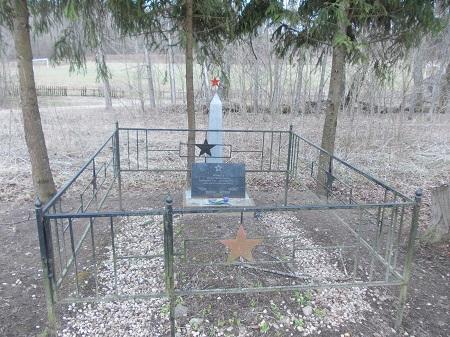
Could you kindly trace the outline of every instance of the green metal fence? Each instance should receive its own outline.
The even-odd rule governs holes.
[[[224,130],[225,162],[245,162],[247,174],[256,175],[255,182],[249,182],[249,190],[258,185],[259,178],[269,175],[279,176],[281,190],[276,201],[270,200],[255,207],[212,207],[186,208],[174,206],[171,196],[166,199],[164,207],[146,207],[140,210],[134,208],[127,201],[126,185],[123,180],[140,172],[174,175],[185,174],[189,169],[186,164],[187,147],[196,144],[185,144],[188,129],[151,129],[121,128],[117,125],[116,130],[75,175],[45,206],[36,201],[36,214],[46,294],[50,330],[54,332],[57,326],[57,305],[61,303],[91,302],[154,298],[165,298],[169,301],[171,336],[175,335],[175,300],[176,296],[234,293],[277,292],[311,288],[350,287],[400,287],[400,293],[396,327],[401,324],[412,267],[421,194],[418,190],[414,200],[343,160],[328,153],[292,131],[254,130]],[[175,287],[174,276],[177,270],[190,270],[206,264],[213,268],[235,268],[243,262],[228,264],[219,261],[192,261],[189,257],[189,245],[199,238],[185,237],[174,230],[174,215],[190,217],[208,214],[219,223],[222,216],[235,216],[241,223],[249,214],[286,213],[299,214],[326,212],[335,219],[333,230],[342,232],[342,240],[333,239],[331,243],[312,247],[299,247],[294,234],[281,238],[289,243],[288,258],[281,261],[262,260],[254,263],[261,266],[301,262],[295,253],[304,250],[333,250],[343,261],[347,259],[346,278],[324,282],[313,279],[264,287],[257,286],[251,287],[229,282],[213,287],[206,285],[196,288],[186,286],[181,278]],[[117,231],[122,221],[150,217],[163,221],[163,228],[155,235],[159,249],[149,254],[130,253],[117,246]],[[138,259],[150,259],[155,261],[156,276],[160,281],[159,289],[144,289],[136,293],[125,292],[121,286],[121,264]],[[108,247],[111,257],[112,276],[106,291],[98,278],[99,261],[104,259],[103,247]],[[313,199],[303,203],[295,202],[296,190],[309,186],[323,187],[326,192],[326,199]],[[318,167],[319,156],[327,156],[328,167]],[[197,139],[206,138],[207,130],[196,130]],[[321,185],[317,178],[320,171],[325,172],[325,182]],[[403,259],[402,239],[406,236],[408,241]],[[200,239],[204,242],[218,240],[215,236]],[[309,225],[298,222],[299,227]]]

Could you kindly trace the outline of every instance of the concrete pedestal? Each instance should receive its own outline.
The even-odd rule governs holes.
[[[246,193],[244,198],[229,198],[229,202],[226,204],[218,205],[209,203],[209,200],[216,200],[213,198],[191,198],[191,189],[185,191],[183,202],[183,207],[250,207],[255,206],[253,199],[249,197],[250,196]]]

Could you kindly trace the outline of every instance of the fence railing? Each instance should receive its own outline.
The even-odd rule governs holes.
[[[116,300],[159,297],[168,299],[170,307],[171,334],[175,334],[174,300],[178,296],[229,293],[245,293],[275,291],[290,291],[298,289],[340,287],[400,286],[400,292],[397,325],[401,323],[408,285],[411,274],[421,195],[420,190],[416,194],[416,199],[412,200],[388,185],[335,156],[330,154],[292,131],[262,130],[221,130],[224,135],[225,161],[245,162],[247,172],[258,175],[281,174],[284,181],[284,198],[282,203],[244,207],[213,208],[209,207],[187,208],[173,207],[171,198],[167,199],[165,208],[123,209],[122,174],[142,172],[180,173],[189,171],[186,162],[187,147],[196,144],[186,144],[188,129],[162,129],[120,128],[116,124],[116,130],[75,175],[46,205],[35,203],[41,255],[44,272],[50,326],[56,324],[56,303]],[[353,264],[352,272],[348,272],[348,279],[280,285],[264,287],[240,287],[229,285],[199,288],[183,288],[181,283],[175,287],[174,277],[176,268],[183,268],[187,256],[185,241],[190,240],[174,230],[173,215],[219,214],[240,214],[241,222],[244,214],[254,213],[313,212],[327,212],[337,220],[332,229],[346,231],[344,243],[311,247],[293,247],[293,252],[303,249],[332,249],[342,255],[346,250]],[[144,254],[126,253],[118,240],[117,234],[122,222],[149,217],[162,217],[163,227],[155,226],[155,235],[159,240],[160,250]],[[160,261],[161,285],[156,291],[147,289],[137,293],[124,292],[121,286],[121,262],[134,259],[154,259]],[[325,192],[326,199],[314,199],[300,205],[288,197],[299,187],[309,186]],[[106,288],[98,285],[99,260],[107,258],[101,253],[108,246],[112,275]],[[401,242],[410,223],[405,259],[400,259]],[[208,130],[195,130],[198,142],[206,138]],[[204,157],[197,157],[197,161],[204,161]]]
[[[99,88],[78,87],[56,86],[52,86],[38,85],[36,87],[37,95],[40,96],[73,96],[96,97],[104,97],[104,90]],[[125,97],[125,90],[118,88],[112,88],[110,93],[112,98],[121,98]],[[8,88],[8,94],[11,96],[16,97],[20,96],[20,89],[18,85],[13,85]]]

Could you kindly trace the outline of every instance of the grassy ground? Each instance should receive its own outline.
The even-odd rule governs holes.
[[[69,64],[63,64],[56,67],[41,65],[34,67],[36,80],[37,85],[63,85],[71,87],[78,87],[85,86],[90,87],[95,86],[97,78],[95,62],[90,61],[86,63],[86,69],[79,71],[71,72]],[[138,68],[138,63],[132,61],[127,63],[119,61],[108,62],[108,67],[111,73],[111,85],[118,87],[126,87],[129,81],[135,81]],[[154,70],[157,76],[157,80],[164,83],[164,79],[166,64],[159,63],[154,65]],[[181,74],[178,79],[178,81],[182,81]],[[140,65],[142,68],[142,63]]]
[[[71,71],[69,64],[52,65],[47,66],[43,63],[34,63],[36,85],[41,86],[65,86],[69,88],[78,88],[82,87],[93,88],[101,87],[101,83],[98,82],[95,61],[86,61],[85,69]],[[143,55],[119,55],[109,56],[107,62],[111,77],[110,82],[112,87],[125,90],[128,97],[138,97],[139,86],[138,81],[138,75],[141,76],[143,92],[147,91],[147,75]],[[246,100],[250,104],[251,98],[246,96],[251,95],[254,77],[252,65],[239,62],[242,60],[236,60],[231,69],[230,76],[230,83],[234,83],[230,89],[230,94],[237,100]],[[398,100],[403,88],[400,78],[407,76],[401,71],[397,69],[394,83],[387,89],[389,93],[384,89],[380,87],[377,81],[364,86],[360,95],[361,100],[369,101],[371,97],[377,97],[376,100],[380,101],[384,100],[390,104],[390,99]],[[166,56],[154,54],[152,58],[153,79],[155,90],[159,99],[165,100],[170,98],[169,70]],[[304,68],[303,99],[307,101],[317,99],[317,93],[320,75],[320,69],[315,62],[306,63]],[[280,80],[282,84],[281,94],[285,104],[291,104],[291,97],[295,88],[297,63],[283,65],[283,69]],[[184,84],[185,73],[184,64],[180,58],[176,60],[174,69],[177,94],[177,102],[182,102],[185,83]],[[260,87],[260,102],[267,102],[270,95],[269,90],[270,75],[265,66],[261,66],[258,82]],[[202,88],[202,69],[199,64],[194,64],[194,83],[196,88]],[[220,74],[218,69],[210,69],[208,74],[211,78]],[[9,69],[14,73],[16,68],[15,63],[11,61]],[[325,79],[324,88],[328,88],[328,73]],[[349,82],[352,78],[351,74],[356,69],[349,69]],[[331,65],[329,59],[327,74]],[[244,95],[240,91],[247,91]]]

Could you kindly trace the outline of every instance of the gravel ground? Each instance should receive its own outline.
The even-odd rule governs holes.
[[[164,335],[168,327],[168,319],[163,309],[166,303],[165,299],[151,299],[149,300],[135,300],[116,302],[72,304],[68,306],[68,314],[64,316],[60,336],[159,336]],[[130,255],[156,254],[161,252],[160,228],[162,217],[150,217],[148,218],[141,218],[137,221],[122,221],[118,226],[115,238],[117,256]],[[147,293],[155,293],[163,290],[163,270],[164,264],[162,259],[134,259],[124,262],[119,260],[117,264],[117,286],[120,295]],[[106,246],[106,259],[101,262],[98,268],[98,280],[99,294],[108,295],[115,293],[115,285],[112,246]],[[84,288],[80,291],[89,292],[87,280]]]
[[[177,316],[178,336],[258,336],[262,334],[286,336],[314,336],[327,331],[336,333],[343,326],[364,321],[366,313],[372,310],[366,294],[366,289],[359,288],[349,289],[325,289],[302,292],[298,291],[288,293],[283,297],[277,296],[269,297],[265,294],[252,295],[252,302],[249,308],[241,308],[245,313],[238,312],[234,321],[218,319],[217,311],[211,308],[210,297],[201,298],[199,302],[191,303],[190,299],[177,299]],[[63,322],[59,335],[64,337],[73,336],[161,336],[168,333],[167,301],[162,299],[91,304],[73,304],[68,306],[68,312],[63,318]],[[157,254],[162,252],[161,216],[123,220],[116,231],[117,255],[126,255]],[[130,294],[155,293],[162,290],[163,280],[163,259],[136,259],[118,263],[117,269],[119,294]],[[291,272],[308,275],[310,281],[332,282],[349,278],[336,262],[334,254],[324,250],[301,250],[296,253],[296,260],[300,261]],[[297,227],[298,219],[291,213],[270,213],[262,216],[258,221],[258,227],[266,236],[295,235],[299,246],[306,247],[318,247]],[[112,254],[111,248],[107,247],[106,258],[102,261],[98,271],[99,291],[104,294],[112,294],[115,288]],[[227,312],[227,306],[233,307],[233,296],[224,295],[216,298],[222,312]],[[208,283],[208,275],[211,279],[214,274],[203,273],[199,277],[204,283]],[[263,274],[273,282],[277,282],[277,275]],[[183,227],[183,218],[176,218],[176,226]],[[198,316],[199,310],[208,308],[209,312],[203,311],[203,316]],[[197,225],[201,226],[208,219],[203,218]],[[251,272],[246,274],[251,279]],[[182,279],[178,283],[182,287]],[[201,283],[197,287],[204,287]]]

